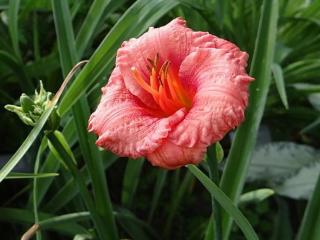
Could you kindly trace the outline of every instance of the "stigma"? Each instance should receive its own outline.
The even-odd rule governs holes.
[[[149,75],[147,81],[145,79],[136,67],[131,67],[131,71],[134,78],[137,83],[146,91],[151,94],[154,100],[158,105],[161,111],[166,115],[170,115],[182,108],[190,109],[192,105],[192,94],[186,91],[182,85],[178,76],[174,72],[170,65],[170,61],[166,60],[160,66],[160,58],[159,54],[156,54],[155,58],[152,60],[148,58],[148,63],[147,67]]]

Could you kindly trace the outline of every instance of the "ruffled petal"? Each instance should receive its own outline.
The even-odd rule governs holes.
[[[197,52],[199,48],[206,48],[219,49],[223,50],[229,54],[240,67],[244,67],[244,69],[247,65],[248,55],[247,53],[242,51],[234,44],[233,43],[221,38],[217,37],[206,32],[193,32],[193,39],[194,39],[191,52]]]
[[[239,49],[233,44],[225,40],[219,38],[206,32],[195,32],[186,27],[186,22],[181,18],[176,18],[166,25],[159,28],[150,28],[148,32],[136,39],[135,38],[123,43],[117,54],[116,64],[119,66],[126,86],[131,93],[139,98],[143,102],[150,107],[155,108],[159,108],[152,96],[137,84],[136,80],[133,78],[131,68],[134,67],[141,73],[147,83],[149,83],[148,58],[153,60],[158,53],[162,62],[168,60],[170,61],[170,66],[178,75],[179,68],[185,57],[197,48],[219,48],[226,49],[229,51],[239,52]]]
[[[169,140],[177,145],[191,148],[203,144],[207,146],[214,142],[221,140],[227,132],[239,125],[244,119],[244,111],[248,101],[248,83],[254,79],[247,75],[245,70],[247,57],[246,53],[231,52],[227,49],[216,49],[202,48],[193,52],[185,59],[180,68],[179,76],[185,88],[194,90],[195,94],[192,107],[182,122],[170,133]]]
[[[163,145],[153,152],[147,155],[147,159],[151,162],[152,165],[168,169],[175,169],[188,164],[197,164],[203,160],[206,151],[206,147],[187,148],[176,145],[169,141],[166,141]]]
[[[102,89],[103,95],[97,109],[91,116],[89,120],[89,131],[96,133],[99,137],[96,144],[121,156],[137,157],[144,156],[158,148],[165,140],[172,129],[182,120],[185,115],[185,110],[181,109],[172,115],[166,118],[157,116],[146,108],[140,101],[127,90],[124,84],[119,68],[115,68],[107,85]]]

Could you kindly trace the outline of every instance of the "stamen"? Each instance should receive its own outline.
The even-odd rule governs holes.
[[[138,70],[134,67],[131,68],[132,73],[134,78],[139,85],[145,90],[150,93],[155,101],[159,106],[162,112],[166,115],[172,114],[179,109],[183,107],[190,108],[192,105],[192,96],[189,95],[182,86],[180,81],[172,69],[173,68],[169,69],[170,65],[170,61],[164,61],[160,68],[159,66],[160,56],[157,53],[153,60],[147,58],[148,63],[147,68],[150,74],[149,79],[149,83],[145,81]]]
[[[161,73],[160,76],[157,77],[158,80],[161,86],[164,86],[164,83],[162,82]]]
[[[159,102],[161,107],[166,113],[171,114],[178,110],[178,109],[182,107],[182,106],[177,105],[169,99],[166,95],[164,88],[161,86],[160,85],[159,91],[160,95]]]
[[[145,89],[145,90],[153,95],[153,94],[157,95],[159,93],[156,91],[147,84],[142,77],[135,67],[132,67],[131,70],[133,74],[135,79],[139,84],[141,87]]]
[[[168,71],[170,63],[169,61],[166,61],[166,64],[164,68],[164,73],[166,79],[167,77]]]
[[[179,98],[173,85],[174,81],[170,76],[169,74],[168,77],[168,85],[170,93],[174,101],[179,102],[180,102]]]
[[[159,53],[157,53],[154,60],[154,65],[156,69],[157,69],[160,57]]]
[[[159,85],[157,79],[156,70],[153,68],[151,72],[150,79],[150,81],[151,87],[157,91],[159,87]]]
[[[154,61],[149,58],[147,58],[147,60],[149,63],[149,65],[146,65],[152,68],[154,68],[155,67],[154,62]]]

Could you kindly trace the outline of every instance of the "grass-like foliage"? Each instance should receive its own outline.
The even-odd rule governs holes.
[[[2,137],[0,147],[0,225],[1,239],[35,239],[39,240],[86,239],[112,240],[123,239],[146,240],[152,239],[225,240],[229,239],[320,240],[320,112],[320,1],[288,0],[96,0],[89,1],[79,0],[0,0],[0,133]],[[197,166],[191,165],[172,171],[152,167],[143,157],[135,160],[117,156],[95,146],[96,137],[87,131],[89,115],[95,110],[101,96],[101,87],[105,85],[115,64],[116,53],[122,42],[141,35],[152,26],[162,26],[178,16],[184,18],[192,29],[211,33],[234,43],[249,54],[247,72],[256,79],[250,86],[249,104],[243,124],[221,141],[209,147],[204,160]]]

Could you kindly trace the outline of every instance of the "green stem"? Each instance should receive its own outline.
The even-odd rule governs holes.
[[[209,174],[210,178],[214,183],[218,185],[220,180],[220,178],[218,168],[218,160],[216,154],[216,144],[214,144],[209,147],[207,152],[208,156]],[[221,240],[222,238],[222,234],[221,215],[221,211],[220,207],[218,203],[215,199],[213,194],[211,194],[212,204],[212,218],[213,228],[215,236],[215,240]]]
[[[79,191],[86,206],[90,213],[91,213],[92,219],[96,227],[98,233],[101,238],[105,240],[110,239],[107,234],[105,230],[106,227],[105,224],[100,217],[97,212],[96,207],[93,201],[87,188],[84,180],[82,176],[76,166],[74,162],[74,160],[65,149],[64,147],[56,136],[54,132],[49,132],[47,136],[49,140],[58,153],[62,156],[61,157],[67,166],[76,182],[78,186],[79,190]]]

